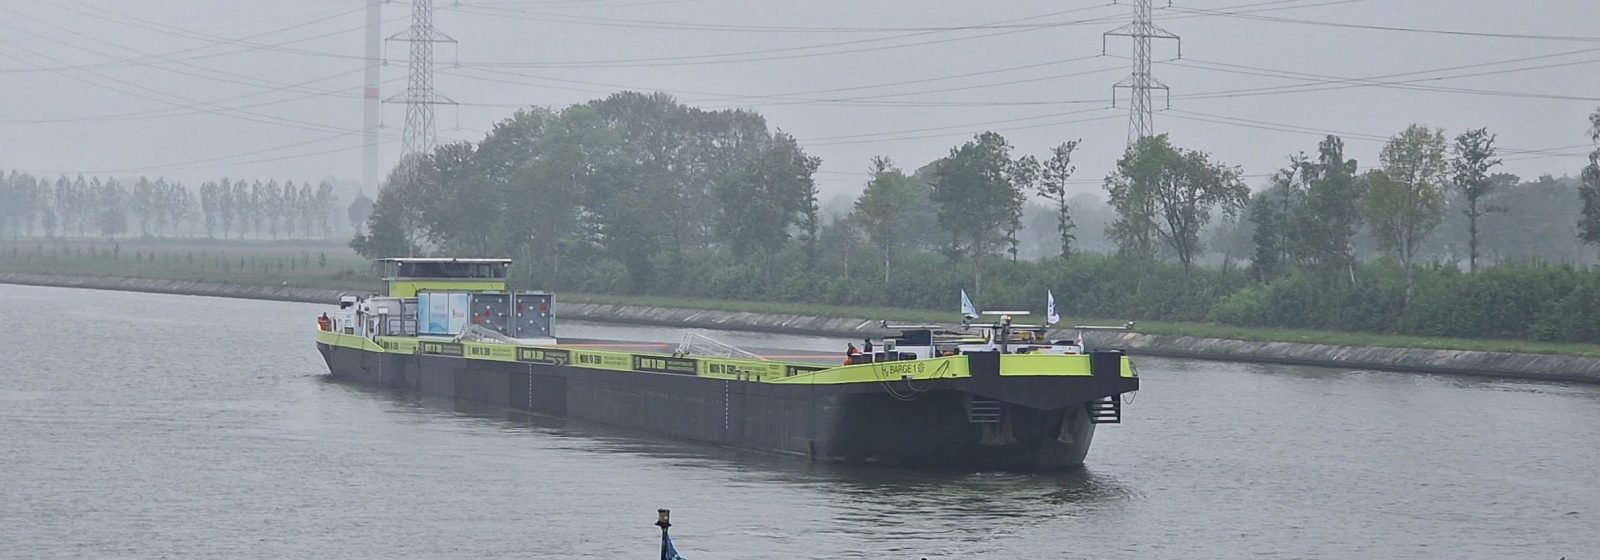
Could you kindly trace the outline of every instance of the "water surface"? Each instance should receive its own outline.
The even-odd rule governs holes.
[[[0,557],[649,558],[656,553],[655,507],[673,508],[677,548],[692,560],[751,558],[1527,558],[1594,558],[1600,542],[1600,387],[1317,368],[1138,358],[1145,388],[1124,411],[1125,424],[1099,430],[1085,470],[1057,475],[935,473],[835,466],[677,442],[558,419],[516,416],[327,381],[311,339],[317,305],[0,285],[0,327],[5,333],[0,384]],[[563,323],[557,327],[566,336],[677,341],[681,330]],[[718,338],[740,345],[825,350],[842,348],[845,340],[721,332]]]

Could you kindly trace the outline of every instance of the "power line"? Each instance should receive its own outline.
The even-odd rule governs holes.
[[[971,130],[976,127],[981,127],[1018,122],[1022,122],[1087,113],[1105,110],[1109,107],[1097,107],[1093,108],[1006,119],[986,121],[945,126],[919,128],[885,132],[863,133],[798,139],[802,142],[810,142],[864,138],[943,130]]]
[[[887,138],[875,138],[851,140],[827,141],[809,141],[805,143],[807,147],[842,145],[869,143],[884,143],[920,139],[965,136],[973,133],[972,129],[960,132],[927,134]],[[1071,124],[1078,124],[1119,118],[1120,115],[1113,114],[1101,116],[1008,127],[999,127],[998,131],[1010,131],[1050,127],[1056,127]],[[1101,107],[1093,110],[1103,110],[1110,109],[1109,107]]]
[[[1056,22],[1044,26],[1019,29],[1009,29],[988,33],[899,44],[799,54],[779,54],[885,42],[937,34],[944,31],[923,31],[890,36],[787,47],[781,47],[734,52],[625,59],[609,59],[554,61],[531,63],[519,63],[511,62],[462,64],[462,66],[511,68],[553,68],[577,66],[598,67],[674,66],[693,64],[713,64],[755,62],[878,51],[994,37],[1061,26],[1104,23],[1104,18]],[[1106,7],[1109,3],[987,23],[982,25],[997,25],[1057,16]]]
[[[175,60],[169,62],[201,71],[220,75],[221,77],[165,67],[159,64],[149,64],[148,66],[157,70],[231,84],[268,88],[275,91],[288,90],[307,92],[319,95],[336,96],[349,96],[348,92],[332,90],[307,90],[298,85],[290,85],[262,80],[256,76],[204,67],[185,61]],[[33,18],[34,21],[63,33],[105,45],[111,48],[125,50],[144,56],[150,53],[101,39],[43,19]],[[80,46],[56,40],[57,43],[76,49],[99,54],[99,51],[88,50]],[[94,15],[64,7],[62,9],[85,15]]]
[[[1600,42],[1600,37],[1592,36],[1572,36],[1517,33],[1503,33],[1421,28],[1335,22],[1258,15],[1214,9],[1171,8],[1178,11],[1272,22],[1354,29],[1471,37],[1583,42]]]
[[[215,106],[224,110],[237,110],[290,103],[316,98],[333,97],[333,95],[315,93],[238,105],[221,105],[221,103],[245,99],[282,91],[288,88],[271,88],[244,94],[206,100],[186,105],[132,112],[73,117],[0,120],[0,124],[52,124],[82,122],[136,120],[171,118],[208,113],[203,109],[196,109],[203,106]],[[292,85],[303,85],[348,76],[354,72],[342,71],[335,74],[304,81]],[[382,83],[388,84],[403,80],[405,78],[392,78]],[[340,94],[336,97],[358,97],[354,94]]]
[[[224,56],[257,50],[277,50],[285,45],[354,31],[361,28],[343,29],[315,36],[285,41],[273,44],[251,42],[252,39],[310,26],[352,13],[359,10],[340,11],[329,16],[257,33],[238,38],[205,39],[209,44],[131,58],[111,56],[109,60],[94,63],[76,64],[60,64],[56,66],[31,65],[27,68],[0,68],[0,73],[51,72],[66,70],[83,70],[112,67],[128,64],[142,66],[161,62],[190,61]],[[173,55],[185,54],[233,44],[245,44],[247,48],[175,59]],[[296,54],[317,55],[357,59],[361,57],[349,57],[333,53],[320,53],[313,51],[294,50]],[[152,30],[147,26],[123,21],[116,23]],[[165,33],[176,33],[172,29],[184,31],[180,28],[170,28],[164,31],[159,29],[154,30]],[[91,9],[106,11],[93,6],[84,6]],[[102,16],[101,20],[116,21]],[[194,38],[194,34],[190,33],[188,38]]]
[[[1322,136],[1332,135],[1340,137],[1379,143],[1384,143],[1390,140],[1389,136],[1365,133],[1311,127],[1254,119],[1175,109],[1167,111],[1174,117],[1187,120],[1262,130]],[[1524,149],[1504,146],[1496,149],[1502,154],[1544,157],[1570,157],[1583,156],[1587,154],[1564,153],[1560,151],[1588,146],[1588,143],[1578,145],[1539,149]],[[1531,157],[1515,159],[1537,159]]]
[[[722,24],[590,17],[507,8],[485,7],[465,3],[457,12],[543,22],[554,22],[603,27],[714,32],[762,33],[882,33],[939,32],[996,29],[1014,29],[1052,27],[1058,24],[1044,23],[1018,23],[933,26],[786,26]]]
[[[74,73],[57,69],[54,73],[98,87],[159,103],[184,108],[194,107],[210,114],[235,118],[248,121],[324,132],[347,130],[316,123],[284,118],[242,110],[230,111],[223,108],[208,108],[211,104],[192,98],[155,89],[92,70],[84,71],[102,79],[150,93],[141,93],[99,83],[87,79]],[[44,53],[18,45],[13,44],[14,48],[51,62],[62,64],[61,60]],[[54,39],[40,36],[25,29],[11,28],[23,34],[54,42]],[[0,55],[27,64],[31,62],[0,51]],[[105,54],[82,46],[77,48],[98,54]],[[184,103],[171,101],[175,98]]]
[[[1238,74],[1299,80],[1310,82],[1305,84],[1218,91],[1179,96],[1185,99],[1204,99],[1224,97],[1245,97],[1271,94],[1313,92],[1361,87],[1375,87],[1490,96],[1564,100],[1599,101],[1596,97],[1426,85],[1416,85],[1417,83],[1584,65],[1600,62],[1599,58],[1542,65],[1441,76],[1422,77],[1406,80],[1390,81],[1368,78],[1352,78],[1272,69],[1191,59],[1188,62],[1224,67],[1218,68],[1171,62],[1165,64],[1181,67]],[[1436,73],[1444,70],[1430,70],[1395,74],[1396,75],[1412,75],[1422,73]],[[1501,63],[1486,63],[1466,66],[1482,66]],[[1331,83],[1331,87],[1315,87]],[[1600,51],[1600,49],[1585,49],[1585,51]],[[1528,59],[1545,57],[1524,57]]]
[[[793,94],[741,94],[656,88],[622,84],[567,79],[502,70],[472,69],[477,71],[502,75],[528,78],[561,84],[573,84],[618,89],[642,91],[660,91],[676,95],[706,96],[685,101],[690,103],[725,102],[747,100],[764,100],[770,103],[755,103],[750,106],[768,106],[802,104],[835,104],[870,101],[890,98],[999,87],[1061,79],[1105,72],[1118,69],[1115,67],[1102,67],[1086,70],[1003,81],[900,92],[845,97],[823,98],[803,97]],[[589,93],[608,93],[600,90],[554,86],[546,84],[495,79],[456,72],[445,72],[449,75],[486,81]],[[834,89],[840,91],[881,87],[877,85]],[[1101,55],[1097,55],[1062,61],[1067,62],[1097,58]],[[905,81],[899,83],[913,83],[938,80],[938,79]]]

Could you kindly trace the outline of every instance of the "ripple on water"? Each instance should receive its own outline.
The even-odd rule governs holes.
[[[692,445],[591,425],[456,405],[326,381],[304,325],[318,305],[0,286],[0,328],[8,333],[9,367],[0,371],[0,539],[15,557],[438,558],[529,557],[647,557],[655,551],[654,507],[673,507],[677,547],[691,558],[1234,558],[1579,558],[1600,548],[1600,434],[1600,387],[1140,358],[1145,389],[1126,411],[1126,424],[1100,429],[1086,469],[1061,474],[945,473],[813,464],[792,458]],[[676,340],[678,331],[563,323],[571,336]],[[827,350],[843,341],[805,337],[728,334],[736,344]],[[70,317],[56,333],[27,328],[32,316]]]

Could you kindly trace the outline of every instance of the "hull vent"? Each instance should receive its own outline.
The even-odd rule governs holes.
[[[991,400],[971,399],[968,404],[968,415],[970,423],[989,424],[1001,422],[1002,410],[1002,406],[999,401]]]
[[[1088,402],[1088,410],[1091,423],[1096,424],[1116,424],[1120,423],[1121,402],[1117,395],[1112,395]]]

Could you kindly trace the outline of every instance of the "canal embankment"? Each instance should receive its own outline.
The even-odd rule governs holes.
[[[1133,332],[1091,331],[1085,334],[1091,346],[1124,348],[1139,355],[1245,362],[1256,362],[1427,373],[1600,383],[1600,358],[1557,354],[1322,344],[1299,342],[1258,341]],[[760,313],[607,303],[562,302],[559,316],[569,320],[842,337],[880,336],[888,332],[878,320],[774,313]],[[0,272],[0,283],[313,303],[335,303],[344,292],[339,290],[290,286],[226,284],[183,280]]]

